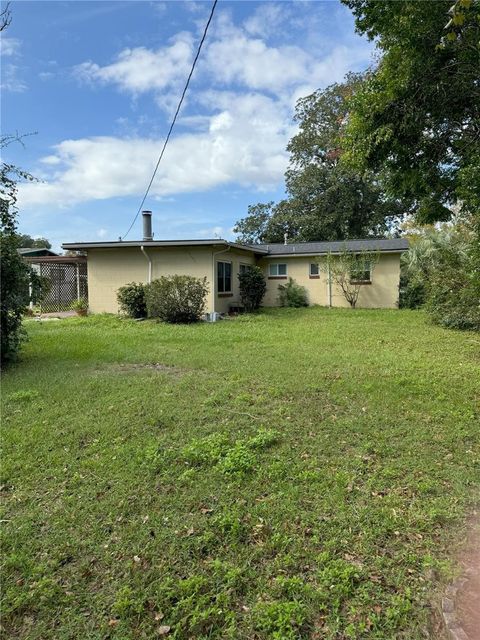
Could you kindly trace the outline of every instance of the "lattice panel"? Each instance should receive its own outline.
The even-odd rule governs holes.
[[[51,262],[47,263],[40,263],[36,270],[42,278],[46,278],[49,284],[40,304],[41,313],[64,311],[70,310],[73,302],[79,298],[83,298],[88,299],[87,270],[86,263],[58,263]]]

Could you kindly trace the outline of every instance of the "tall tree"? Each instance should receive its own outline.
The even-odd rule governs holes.
[[[419,223],[450,219],[452,204],[460,200],[465,210],[473,211],[480,199],[480,0],[437,0],[433,2],[358,0],[342,0],[354,13],[357,31],[375,40],[382,55],[377,67],[369,73],[365,81],[352,98],[351,105],[352,111],[346,127],[343,145],[347,152],[344,157],[352,167],[384,172],[390,192],[397,196],[407,198],[416,212]]]
[[[27,234],[19,234],[19,243],[20,247],[27,248],[44,248],[51,249],[51,244],[47,238],[41,237],[34,238]]]
[[[342,132],[348,119],[349,101],[364,81],[360,74],[349,74],[343,84],[335,84],[324,90],[319,90],[297,102],[294,119],[299,125],[298,133],[290,140],[287,149],[290,154],[290,164],[285,176],[287,198],[276,204],[272,202],[250,206],[246,217],[238,222],[234,230],[243,242],[282,242],[285,233],[293,240],[302,241],[325,240],[336,240],[383,235],[387,232],[395,230],[399,220],[406,211],[401,201],[385,197],[380,176],[364,170],[358,171],[340,162],[342,151]]]

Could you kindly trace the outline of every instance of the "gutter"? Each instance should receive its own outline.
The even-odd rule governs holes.
[[[227,248],[216,252],[212,252],[212,297],[211,314],[215,314],[216,290],[216,256],[229,252],[231,247],[229,245]],[[233,273],[232,276],[233,278]]]
[[[150,284],[152,279],[152,263],[151,258],[147,253],[145,250],[144,245],[140,246],[141,251],[144,255],[146,258],[148,262],[148,276],[147,283]]]
[[[342,252],[338,251],[332,251],[332,252],[298,253],[300,252],[281,253],[277,254],[273,253],[270,253],[266,255],[262,255],[260,259],[274,259],[278,258],[299,257],[319,257],[331,255],[338,255]],[[378,253],[379,255],[388,254],[403,253],[409,250],[407,249],[403,249],[377,250],[373,249],[369,250],[363,250],[359,249],[357,250],[347,250],[357,254],[361,253],[364,251],[374,253]]]

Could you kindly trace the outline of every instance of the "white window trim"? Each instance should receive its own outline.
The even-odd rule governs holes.
[[[276,263],[269,263],[268,277],[273,278],[286,278],[288,275],[288,264],[284,262],[278,262],[280,263],[274,262]],[[278,267],[281,265],[285,265],[285,274],[279,274],[278,271]],[[272,273],[271,270],[273,266],[277,266],[277,273],[275,274]]]

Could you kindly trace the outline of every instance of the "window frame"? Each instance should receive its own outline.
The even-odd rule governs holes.
[[[318,262],[310,262],[309,265],[309,278],[312,279],[319,279],[320,277],[320,266]],[[312,273],[312,267],[316,267],[317,270],[316,273]]]
[[[239,262],[239,269],[238,274],[241,274],[247,271],[253,265],[246,263]]]
[[[288,275],[288,265],[289,264],[280,262],[281,263],[271,262],[270,261],[268,268],[268,278],[271,279],[287,279]],[[280,275],[279,271],[279,267],[284,265],[285,269],[285,273]],[[272,267],[276,267],[276,273],[272,273]]]
[[[233,295],[233,284],[232,271],[233,273],[232,261],[217,260],[216,279],[217,291],[217,295],[224,296]],[[226,276],[225,271],[225,265],[230,265],[230,272],[228,276]],[[230,282],[230,287],[227,291],[225,288],[226,279],[229,278]],[[219,271],[220,264],[221,266],[222,264],[223,272],[222,276],[220,276]],[[220,282],[222,282],[222,289],[221,291]]]
[[[366,284],[372,284],[372,265],[373,264],[369,263],[367,268],[363,269],[361,273],[359,268],[357,271],[357,275],[364,275],[368,274],[368,278],[360,278],[354,276],[355,270],[352,269],[350,272],[350,284],[359,284],[357,285]]]

